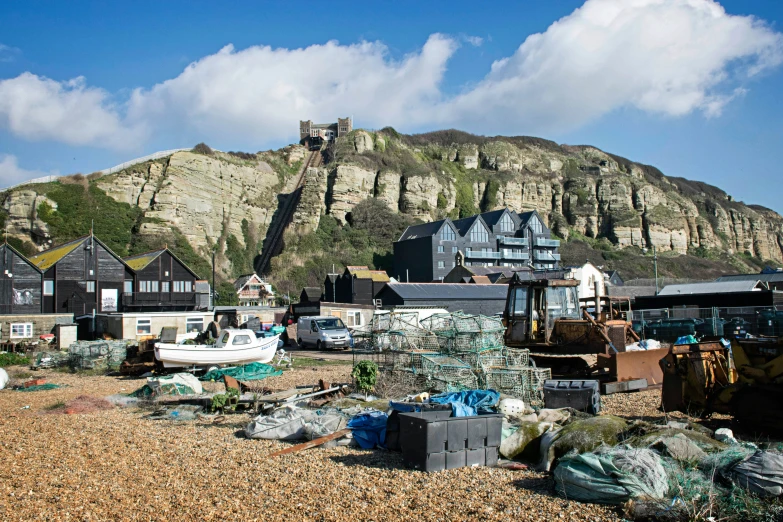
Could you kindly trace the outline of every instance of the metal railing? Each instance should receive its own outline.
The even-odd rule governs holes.
[[[141,292],[137,293],[123,293],[122,298],[122,302],[123,306],[143,306],[168,305],[191,305],[197,303],[197,293],[179,293],[157,292]]]
[[[561,255],[559,254],[547,252],[538,251],[534,251],[534,256],[533,256],[536,261],[549,261],[551,262],[560,261]]]
[[[528,253],[502,251],[501,256],[502,259],[523,260],[528,260],[530,256]]]
[[[560,247],[560,241],[558,240],[542,238],[535,238],[535,246],[540,247]]]
[[[486,252],[470,250],[467,250],[465,254],[466,258],[487,259],[500,259],[501,255],[500,252]]]
[[[498,238],[499,242],[502,244],[512,245],[527,246],[528,242],[527,238],[519,238],[500,235]]]

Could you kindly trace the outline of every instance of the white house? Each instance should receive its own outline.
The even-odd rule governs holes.
[[[275,297],[271,284],[265,282],[256,274],[240,276],[235,282],[234,286],[237,292],[239,302],[239,306],[273,306]]]
[[[606,295],[606,290],[603,271],[588,261],[583,266],[567,267],[565,277],[575,279],[580,281],[580,285],[577,289],[579,299],[595,297],[596,285],[600,296]]]

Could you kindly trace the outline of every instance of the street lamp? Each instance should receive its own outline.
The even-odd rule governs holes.
[[[655,295],[657,296],[659,292],[658,287],[658,276],[657,257],[657,253],[655,245],[652,246],[654,266],[655,282]],[[642,248],[643,252],[646,254],[649,250],[646,248]]]

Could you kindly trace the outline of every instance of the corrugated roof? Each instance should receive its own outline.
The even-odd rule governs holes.
[[[448,299],[463,300],[506,300],[507,285],[486,285],[451,283],[387,283],[384,291],[392,291],[405,300],[444,300]]]
[[[81,245],[91,236],[84,236],[40,253],[28,259],[41,270],[47,270]]]
[[[714,282],[683,284],[668,285],[659,292],[660,296],[673,295],[711,294],[722,293],[729,293],[744,292],[756,290],[759,285],[759,279],[754,280],[749,280]]]
[[[716,279],[716,282],[739,281],[751,281],[774,282],[779,282],[783,281],[783,272],[775,272],[777,273],[743,274],[722,276]]]
[[[363,279],[371,279],[375,282],[388,282],[390,279],[388,275],[384,271],[372,270],[356,270],[352,275],[358,278]]]
[[[137,271],[142,270],[147,267],[150,263],[161,255],[166,249],[157,250],[123,258],[125,262],[132,270]]]

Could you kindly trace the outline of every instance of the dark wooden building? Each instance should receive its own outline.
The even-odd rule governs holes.
[[[120,257],[115,254],[94,236],[90,235],[69,242],[33,256],[30,260],[43,274],[43,313],[72,313],[76,316],[105,312],[116,312],[121,310],[120,298],[127,281],[132,281],[133,273]]]
[[[494,315],[503,312],[505,305],[508,285],[502,284],[461,284],[439,283],[387,283],[383,289],[375,296],[381,300],[382,308],[393,308],[398,306],[415,307],[434,307],[445,308],[451,312],[460,311],[470,314]]]
[[[390,279],[386,272],[381,270],[371,270],[366,266],[348,266],[342,275],[328,274],[324,283],[324,301],[329,302],[355,304],[372,305],[376,295]]]
[[[0,246],[0,315],[21,314],[38,314],[42,312],[42,296],[44,288],[43,277],[43,272],[34,264],[10,245],[5,243]]]
[[[124,258],[124,262],[132,271],[132,280],[126,282],[123,289],[122,304],[125,310],[132,311],[191,311],[199,309],[200,302],[196,290],[196,282],[199,278],[193,271],[166,248]]]

